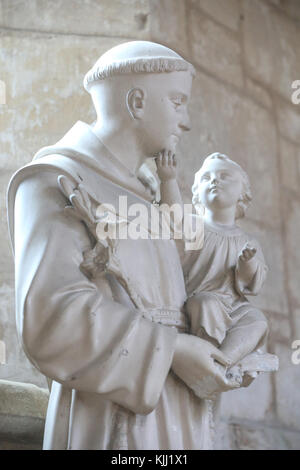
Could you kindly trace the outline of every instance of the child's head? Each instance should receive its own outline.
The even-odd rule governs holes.
[[[236,205],[235,219],[242,218],[252,199],[249,179],[245,171],[238,164],[227,157],[227,156],[220,153],[213,153],[204,160],[203,164],[199,170],[195,175],[194,183],[192,187],[193,198],[192,202],[199,213],[201,206],[212,209],[217,208],[227,208]]]

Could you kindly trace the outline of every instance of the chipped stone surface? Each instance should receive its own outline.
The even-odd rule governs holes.
[[[0,27],[34,31],[41,31],[54,33],[75,34],[94,36],[102,36],[124,37],[148,39],[149,31],[149,0],[71,0],[73,1],[59,0],[52,1],[46,0],[30,0],[30,2],[23,0],[0,0],[0,4],[2,8],[2,17],[0,17]]]
[[[241,62],[242,58],[241,47],[235,35],[229,32],[202,15],[195,7],[188,10],[189,16],[189,24],[191,51],[194,63],[206,69],[215,74],[220,78],[233,84],[240,87],[243,86],[243,78]]]

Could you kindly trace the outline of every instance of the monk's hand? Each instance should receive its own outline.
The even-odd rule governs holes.
[[[61,191],[68,200],[70,204],[65,207],[64,212],[69,215],[76,218],[85,223],[92,235],[97,239],[96,233],[97,223],[98,221],[96,217],[95,211],[93,207],[91,199],[87,191],[83,185],[79,183],[75,188],[69,178],[61,174],[58,178],[58,185]]]
[[[172,152],[167,150],[164,150],[158,154],[155,159],[157,168],[157,173],[161,181],[166,181],[174,179],[176,179],[177,173],[177,163],[176,156]]]
[[[240,384],[226,377],[226,373],[227,369],[231,364],[230,360],[218,349],[209,342],[201,338],[192,335],[184,334],[178,334],[177,341],[172,364],[172,369],[176,375],[192,389],[196,395],[202,398],[209,398],[215,396],[215,394],[241,387]]]

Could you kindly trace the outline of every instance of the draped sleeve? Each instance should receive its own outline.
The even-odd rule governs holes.
[[[63,211],[66,201],[57,185],[58,171],[44,170],[40,173],[25,177],[17,189],[15,203],[15,252],[17,329],[25,351],[32,362],[42,373],[69,388],[98,394],[136,413],[146,414],[153,410],[158,401],[171,365],[177,334],[175,329],[151,322],[142,317],[138,309],[132,308],[115,301],[105,277],[96,285],[79,270],[83,251],[92,247],[88,233],[83,223],[68,216]]]

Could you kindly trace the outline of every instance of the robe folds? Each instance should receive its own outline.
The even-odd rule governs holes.
[[[45,428],[44,449],[204,449],[212,447],[212,402],[198,398],[172,371],[171,367],[177,335],[186,330],[183,306],[186,299],[185,285],[179,257],[174,240],[149,239],[133,240],[117,240],[116,249],[120,269],[134,290],[138,305],[117,277],[108,273],[95,283],[86,277],[79,267],[83,260],[83,252],[92,248],[93,243],[85,225],[79,220],[68,216],[64,210],[68,201],[59,188],[57,181],[59,175],[64,175],[76,186],[81,182],[95,202],[118,206],[119,195],[127,196],[128,204],[143,203],[149,210],[151,202],[143,185],[116,159],[96,136],[88,125],[79,121],[56,145],[40,150],[32,162],[21,169],[12,177],[8,191],[8,214],[11,238],[15,255],[16,285],[16,317],[18,334],[28,358],[52,383]]]

